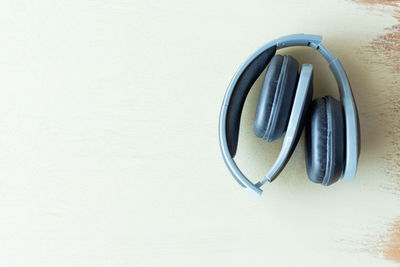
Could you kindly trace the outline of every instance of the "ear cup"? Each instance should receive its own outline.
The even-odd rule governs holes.
[[[280,138],[285,130],[286,129],[293,100],[297,83],[299,63],[292,57],[287,55],[275,55],[272,59],[268,67],[260,94],[254,122],[254,131],[256,135],[270,142]]]
[[[330,96],[322,98],[319,98],[312,101],[309,112],[309,116],[306,125],[306,165],[309,178],[312,182],[319,183],[326,186],[335,183],[340,177],[343,171],[345,157],[344,121],[342,107],[339,101]]]

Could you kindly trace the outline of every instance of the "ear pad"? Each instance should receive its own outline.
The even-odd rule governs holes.
[[[319,183],[326,186],[335,183],[341,175],[344,167],[345,152],[344,125],[344,121],[342,107],[339,101],[330,96],[322,98],[319,98],[312,101],[306,126],[306,165],[309,178],[312,182]]]
[[[293,100],[297,83],[299,63],[292,57],[287,55],[275,55],[269,64],[261,90],[255,117],[254,127],[254,131],[256,135],[270,142],[280,138],[285,130],[286,129]]]

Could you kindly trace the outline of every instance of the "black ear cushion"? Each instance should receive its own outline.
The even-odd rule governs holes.
[[[270,142],[279,139],[281,137],[287,126],[288,120],[294,97],[297,84],[299,63],[292,57],[287,55],[275,55],[269,64],[261,90],[255,117],[254,127],[254,131],[256,135]]]
[[[339,101],[330,96],[313,100],[309,112],[309,116],[306,125],[306,165],[309,178],[312,182],[319,183],[326,186],[335,183],[340,177],[343,171],[345,155],[344,154],[345,143],[344,134],[344,121],[342,107]]]

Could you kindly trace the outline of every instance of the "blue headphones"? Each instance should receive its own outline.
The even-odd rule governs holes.
[[[350,85],[345,72],[339,60],[332,55],[325,46],[321,44],[322,36],[303,34],[296,34],[279,38],[266,44],[249,57],[234,75],[225,95],[219,117],[219,139],[221,151],[226,165],[237,182],[248,191],[256,195],[262,195],[261,186],[267,182],[271,182],[279,175],[291,156],[300,137],[303,127],[306,129],[306,165],[308,175],[311,181],[327,186],[332,184],[341,179],[347,181],[353,180],[356,173],[360,148],[360,135],[358,113]],[[254,124],[254,130],[256,135],[270,142],[279,139],[285,133],[281,150],[278,157],[272,167],[263,179],[254,184],[241,172],[234,160],[237,148],[241,113],[249,90],[268,64],[265,77],[260,94]],[[319,52],[327,61],[339,87],[340,97],[340,102],[334,98],[329,96],[312,100],[313,90],[312,82],[313,74],[313,66],[309,64],[303,64],[298,75],[299,64],[294,58],[288,55],[276,55],[276,50],[291,46],[308,46]]]

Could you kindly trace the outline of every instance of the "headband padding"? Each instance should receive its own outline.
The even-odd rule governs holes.
[[[340,102],[332,97],[316,98],[311,105],[309,118],[306,127],[306,164],[308,176],[312,182],[319,183],[326,186],[335,183],[341,175],[344,167],[344,144],[345,146],[343,112]]]
[[[285,130],[286,129],[294,97],[297,84],[299,63],[292,57],[287,55],[275,55],[272,59],[266,73],[263,85],[261,90],[255,117],[254,127],[254,131],[256,135],[270,142],[280,138]]]
[[[231,97],[229,101],[227,113],[226,118],[226,139],[230,155],[233,157],[235,156],[237,148],[239,131],[241,114],[243,109],[244,103],[249,91],[256,80],[266,67],[275,53],[276,51],[276,46],[272,46],[264,51],[250,62],[238,79],[233,90]]]

